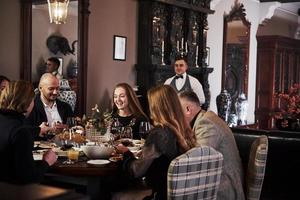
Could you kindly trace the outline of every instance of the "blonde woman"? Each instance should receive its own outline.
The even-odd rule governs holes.
[[[149,133],[142,151],[142,158],[137,160],[127,148],[123,146],[118,146],[117,149],[124,153],[124,163],[123,167],[132,177],[140,177],[145,176],[147,185],[152,188],[153,193],[151,194],[157,199],[167,199],[166,193],[167,189],[167,172],[169,164],[174,158],[195,146],[196,142],[195,136],[184,116],[176,91],[170,85],[163,85],[150,89],[148,92],[148,98],[151,117],[153,121],[154,127]]]
[[[2,92],[0,98],[0,127],[1,131],[0,138],[0,154],[1,160],[0,181],[22,184],[33,182],[39,182],[47,168],[55,163],[56,159],[55,153],[51,150],[44,153],[42,161],[36,163],[33,159],[32,151],[33,147],[33,132],[37,127],[26,126],[25,117],[27,117],[31,111],[34,104],[33,100],[34,96],[33,86],[29,82],[23,81],[11,81],[7,87]]]

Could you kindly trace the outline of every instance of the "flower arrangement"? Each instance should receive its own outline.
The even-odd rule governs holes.
[[[106,131],[106,129],[110,127],[112,122],[112,112],[106,111],[105,110],[101,116],[101,114],[97,104],[96,104],[94,108],[92,108],[92,113],[91,117],[87,120],[87,119],[81,121],[85,121],[86,122],[85,125],[86,128],[94,128],[98,131],[100,131],[103,135]]]
[[[290,119],[300,119],[300,84],[293,84],[289,89],[287,94],[283,93],[279,93],[275,94],[275,96],[278,100],[279,110],[275,112],[274,118],[277,119],[285,119],[283,120]]]

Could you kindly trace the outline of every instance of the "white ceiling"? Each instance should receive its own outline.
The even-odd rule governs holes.
[[[280,7],[276,9],[278,9],[282,11],[292,13],[296,15],[299,15],[297,14],[298,10],[299,8],[300,10],[300,2],[297,2],[293,3],[282,3]]]

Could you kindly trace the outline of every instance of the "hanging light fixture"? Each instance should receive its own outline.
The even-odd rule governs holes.
[[[61,24],[65,24],[66,22],[68,8],[69,0],[46,0],[48,1],[49,15],[50,19],[50,23]]]

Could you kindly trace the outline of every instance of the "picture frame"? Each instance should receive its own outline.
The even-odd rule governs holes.
[[[113,60],[124,61],[126,61],[126,51],[127,41],[127,37],[123,36],[115,35],[113,37]]]
[[[57,57],[58,61],[59,59],[60,64],[58,70],[58,74],[63,75],[63,58],[61,57]]]

